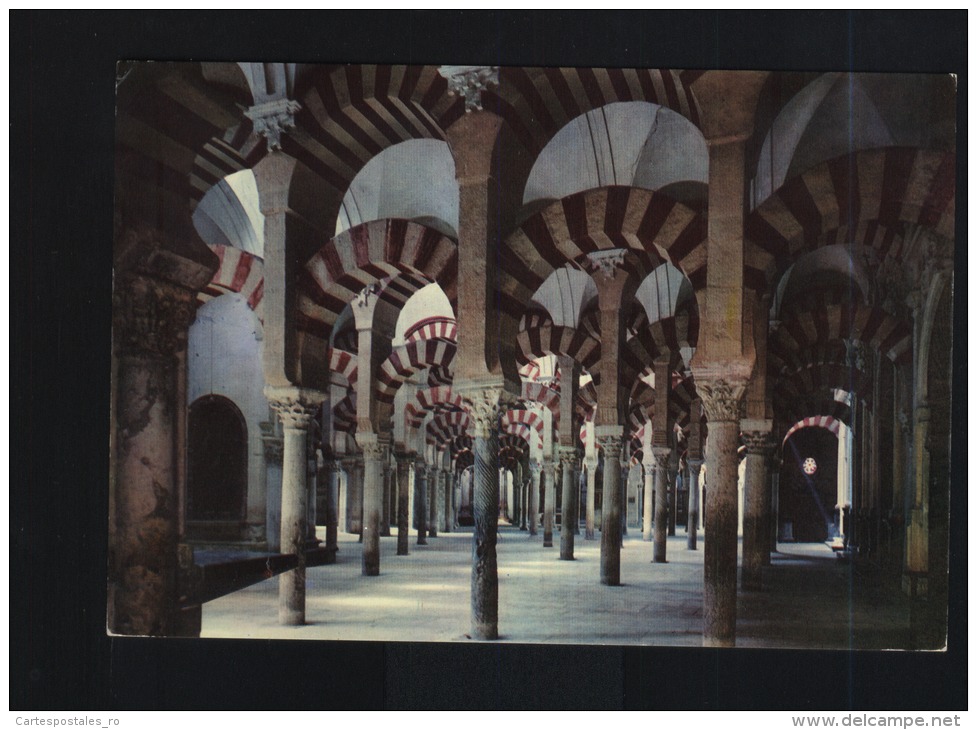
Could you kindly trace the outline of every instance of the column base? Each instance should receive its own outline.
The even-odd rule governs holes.
[[[477,624],[472,626],[472,638],[477,640],[488,641],[497,640],[499,637],[497,624]]]
[[[731,648],[735,647],[735,638],[729,638],[709,637],[703,636],[703,647],[712,648]]]

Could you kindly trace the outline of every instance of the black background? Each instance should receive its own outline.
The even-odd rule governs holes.
[[[432,11],[407,13],[10,13],[11,294],[10,453],[10,707],[16,709],[628,708],[633,709],[961,709],[967,702],[966,553],[966,248],[966,13],[843,12],[525,13]],[[119,59],[433,63],[952,72],[959,73],[953,451],[949,651],[929,654],[432,644],[111,639],[104,634],[109,410],[113,144],[115,63]]]

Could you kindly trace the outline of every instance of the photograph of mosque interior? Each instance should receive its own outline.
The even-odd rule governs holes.
[[[941,649],[947,625],[956,92],[952,75],[653,69],[132,62],[119,64],[117,87],[108,623],[112,635],[868,649]]]

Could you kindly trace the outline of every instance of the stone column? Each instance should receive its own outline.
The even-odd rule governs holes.
[[[327,490],[326,501],[326,549],[334,555],[338,550],[338,527],[339,477],[340,465],[336,460],[330,459],[326,461]]]
[[[297,555],[298,567],[279,576],[279,620],[282,625],[300,625],[305,623],[305,556],[307,528],[307,468],[306,461],[308,429],[319,405],[325,398],[324,394],[294,387],[278,387],[266,386],[265,393],[270,405],[278,414],[283,426],[284,436],[281,526],[280,533],[281,553]]]
[[[642,540],[646,542],[652,541],[654,536],[653,520],[654,490],[654,459],[652,454],[646,454],[642,463],[643,475],[643,485],[642,524]]]
[[[603,585],[616,586],[620,584],[621,516],[620,503],[621,479],[620,458],[623,446],[621,435],[598,432],[598,442],[604,454],[602,528],[601,543],[600,580]],[[608,431],[614,427],[605,427]]]
[[[545,493],[544,500],[543,529],[543,547],[553,547],[553,535],[555,519],[556,487],[555,489],[556,477],[553,461],[545,457],[540,474],[540,478],[544,486]]]
[[[593,459],[586,462],[587,478],[587,496],[586,513],[585,540],[595,540],[595,500],[597,460]]]
[[[362,540],[363,544],[362,561],[362,576],[376,576],[380,574],[380,534],[382,514],[383,490],[383,464],[387,446],[378,434],[366,433],[357,433],[357,443],[362,448],[364,469]]]
[[[529,511],[529,505],[531,485],[531,479],[528,480],[524,479],[520,491],[520,518],[519,525],[520,531],[525,531],[528,529],[527,524],[527,515]]]
[[[384,458],[382,465],[383,493],[382,511],[380,527],[380,536],[387,537],[391,536],[391,504],[393,497],[392,493],[391,472],[392,472],[388,458]]]
[[[559,452],[562,471],[562,521],[560,555],[561,560],[574,560],[574,527],[577,521],[577,494],[575,476],[575,472],[578,456],[576,448],[561,446]]]
[[[159,636],[180,634],[181,623],[178,586],[178,555],[179,521],[176,467],[177,428],[174,419],[177,395],[176,354],[185,347],[188,328],[194,314],[193,291],[146,276],[129,274],[117,278],[114,300],[114,338],[117,354],[115,433],[116,463],[113,497],[114,533],[110,555],[108,626],[112,633]]]
[[[539,512],[539,505],[540,483],[542,476],[542,468],[540,463],[534,460],[531,464],[531,482],[529,498],[529,521],[528,525],[530,538],[537,535],[537,523]]]
[[[699,523],[699,501],[700,489],[699,480],[703,461],[700,459],[688,459],[690,481],[689,488],[689,502],[687,548],[690,550],[697,550],[697,535]]]
[[[409,554],[409,506],[410,502],[409,489],[409,474],[412,458],[406,454],[396,454],[396,464],[397,521],[397,556],[405,556]]]
[[[771,510],[768,536],[770,548],[770,552],[777,552],[777,548],[779,536],[779,481],[782,459],[775,453],[771,458],[771,462],[769,471],[770,479],[771,503]],[[770,565],[770,555],[768,553],[765,559],[764,565]]]
[[[910,506],[906,530],[905,564],[903,579],[903,591],[913,597],[925,596],[928,592],[929,546],[929,488],[930,456],[927,444],[930,415],[930,407],[924,403],[920,403],[914,408],[913,429],[913,465],[914,469],[913,490],[910,496]]]
[[[415,518],[417,526],[417,545],[427,545],[427,521],[428,517],[427,496],[427,466],[419,457],[415,465],[415,495],[414,499],[415,509]]]
[[[706,513],[706,535],[704,554],[704,617],[703,642],[705,646],[735,646],[736,611],[738,460],[740,405],[746,383],[731,383],[721,378],[710,382],[697,382],[697,389],[703,401],[708,427],[706,457],[709,473]]]
[[[442,531],[450,534],[452,526],[452,511],[451,507],[452,499],[451,473],[450,466],[441,470],[441,484],[443,512],[442,517]]]
[[[498,638],[498,580],[496,546],[497,537],[499,493],[498,445],[499,419],[502,409],[499,402],[500,392],[487,388],[483,392],[470,394],[466,399],[472,426],[474,465],[474,514],[473,559],[471,579],[471,634],[475,639],[490,640]]]
[[[655,516],[653,533],[654,538],[653,561],[657,563],[667,563],[668,496],[668,488],[667,473],[671,449],[666,446],[655,446],[651,449],[655,459],[656,468],[655,473],[655,503],[654,508]]]
[[[769,541],[766,534],[766,527],[769,523],[770,505],[770,493],[767,481],[766,466],[772,446],[771,430],[772,422],[749,420],[741,422],[742,435],[746,450],[743,532],[743,550],[741,582],[743,590],[762,590],[762,569],[765,555],[769,556]]]
[[[668,467],[668,490],[669,494],[668,505],[668,536],[676,536],[677,506],[678,458],[677,451],[673,445],[669,454]]]
[[[433,465],[429,467],[428,483],[428,520],[427,524],[428,530],[428,537],[434,538],[438,536],[438,516],[439,496],[438,492],[440,479],[440,471],[437,466]]]

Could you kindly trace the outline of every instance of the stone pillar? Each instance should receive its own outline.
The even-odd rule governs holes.
[[[438,521],[439,493],[440,471],[437,466],[433,465],[429,468],[428,483],[428,537],[434,538],[438,536]]]
[[[440,487],[442,494],[442,505],[443,509],[442,520],[442,531],[450,534],[452,526],[452,511],[451,507],[453,490],[450,482],[451,473],[450,466],[441,470],[441,483]]]
[[[692,550],[697,550],[697,535],[699,523],[699,502],[700,488],[699,481],[702,464],[702,459],[688,459],[689,473],[690,478],[689,487],[688,532],[687,541],[687,549]]]
[[[344,462],[347,473],[347,533],[362,535],[363,496],[362,463],[361,457],[354,456]]]
[[[646,542],[652,541],[654,536],[653,519],[654,493],[654,467],[655,463],[652,454],[646,454],[642,463],[643,473],[643,493],[642,516],[642,540]]]
[[[176,466],[177,427],[174,421],[178,383],[176,371],[177,353],[186,347],[187,330],[194,314],[194,291],[144,275],[126,274],[117,278],[114,296],[114,340],[119,361],[115,382],[115,483],[112,491],[114,527],[110,556],[108,627],[112,633],[161,636],[182,634],[179,598],[178,565],[179,520]]]
[[[574,527],[577,521],[577,494],[575,472],[578,457],[576,448],[561,446],[559,454],[562,471],[562,521],[560,555],[561,560],[574,560]]]
[[[427,465],[419,458],[415,464],[415,494],[414,498],[415,510],[415,517],[417,528],[417,545],[427,545],[427,522],[428,518],[427,495]]]
[[[397,556],[405,556],[409,554],[409,506],[410,502],[409,487],[409,473],[412,462],[412,457],[402,453],[396,455],[396,471],[397,517]]]
[[[534,460],[531,464],[531,481],[529,499],[529,521],[528,525],[529,531],[529,536],[532,537],[537,534],[537,523],[539,512],[540,483],[542,476],[542,468],[539,462]]]
[[[336,460],[328,459],[326,463],[327,492],[326,497],[326,549],[334,555],[338,550],[338,527],[339,477],[340,465]]]
[[[653,561],[657,563],[663,563],[667,562],[668,497],[668,490],[667,473],[671,449],[666,446],[656,446],[652,449],[656,465],[655,476],[655,491],[654,508],[655,516],[653,534],[654,538]]]
[[[391,505],[393,498],[391,476],[392,471],[389,462],[389,458],[385,458],[382,465],[383,493],[383,497],[381,521],[380,526],[380,534],[383,538],[391,536],[390,526],[392,521],[391,514],[392,514]]]
[[[297,555],[298,567],[279,576],[279,620],[282,625],[300,625],[305,623],[305,554],[307,534],[307,468],[306,461],[308,429],[319,405],[325,398],[324,394],[294,387],[278,387],[266,386],[265,393],[270,405],[278,414],[283,426],[284,438],[280,548],[282,553]]]
[[[363,452],[364,476],[363,486],[362,561],[362,576],[376,576],[380,574],[380,534],[383,509],[383,462],[386,455],[386,444],[377,434],[365,433],[358,433],[356,439]]]
[[[621,480],[620,458],[622,450],[622,436],[618,434],[603,434],[598,432],[598,442],[604,454],[603,483],[603,501],[600,570],[600,580],[603,585],[616,586],[620,584],[621,516],[620,502]]]
[[[475,639],[490,640],[498,638],[498,580],[496,546],[497,537],[499,493],[498,440],[501,406],[499,401],[500,392],[488,388],[480,393],[473,393],[466,398],[472,426],[474,465],[474,514],[473,559],[471,579],[471,634]]]
[[[527,524],[527,515],[529,511],[529,505],[531,485],[531,480],[524,479],[521,486],[520,495],[520,518],[519,525],[520,531],[525,531],[528,529]]]
[[[706,513],[706,536],[704,554],[704,617],[703,642],[705,646],[735,646],[736,611],[738,464],[740,405],[746,383],[731,383],[721,378],[710,382],[697,382],[697,389],[702,399],[707,419],[708,431],[706,454],[709,476]]]
[[[775,453],[771,458],[771,462],[769,471],[770,479],[771,503],[771,510],[769,528],[769,537],[770,553],[777,552],[777,548],[779,536],[779,482],[782,459]],[[764,565],[770,565],[770,555],[767,554]]]
[[[540,476],[545,491],[543,521],[543,547],[553,547],[553,535],[555,519],[556,493],[556,472],[552,460],[544,457],[543,465]]]
[[[743,549],[741,582],[743,590],[762,590],[762,569],[765,555],[769,556],[769,541],[766,533],[770,512],[770,494],[766,471],[767,462],[772,447],[771,422],[750,420],[741,422],[742,435],[746,450],[744,509],[743,524]]]
[[[903,579],[903,591],[913,597],[925,596],[928,592],[929,546],[928,524],[929,510],[929,484],[930,458],[927,444],[930,415],[930,408],[926,403],[916,404],[913,421],[913,458],[914,476],[906,532],[905,563]]]
[[[597,460],[593,459],[586,462],[587,478],[587,496],[586,511],[585,540],[595,540],[595,500]]]
[[[678,456],[676,448],[672,445],[668,462],[668,490],[669,494],[668,505],[668,536],[676,536],[678,477]],[[674,434],[672,438],[674,441]]]

